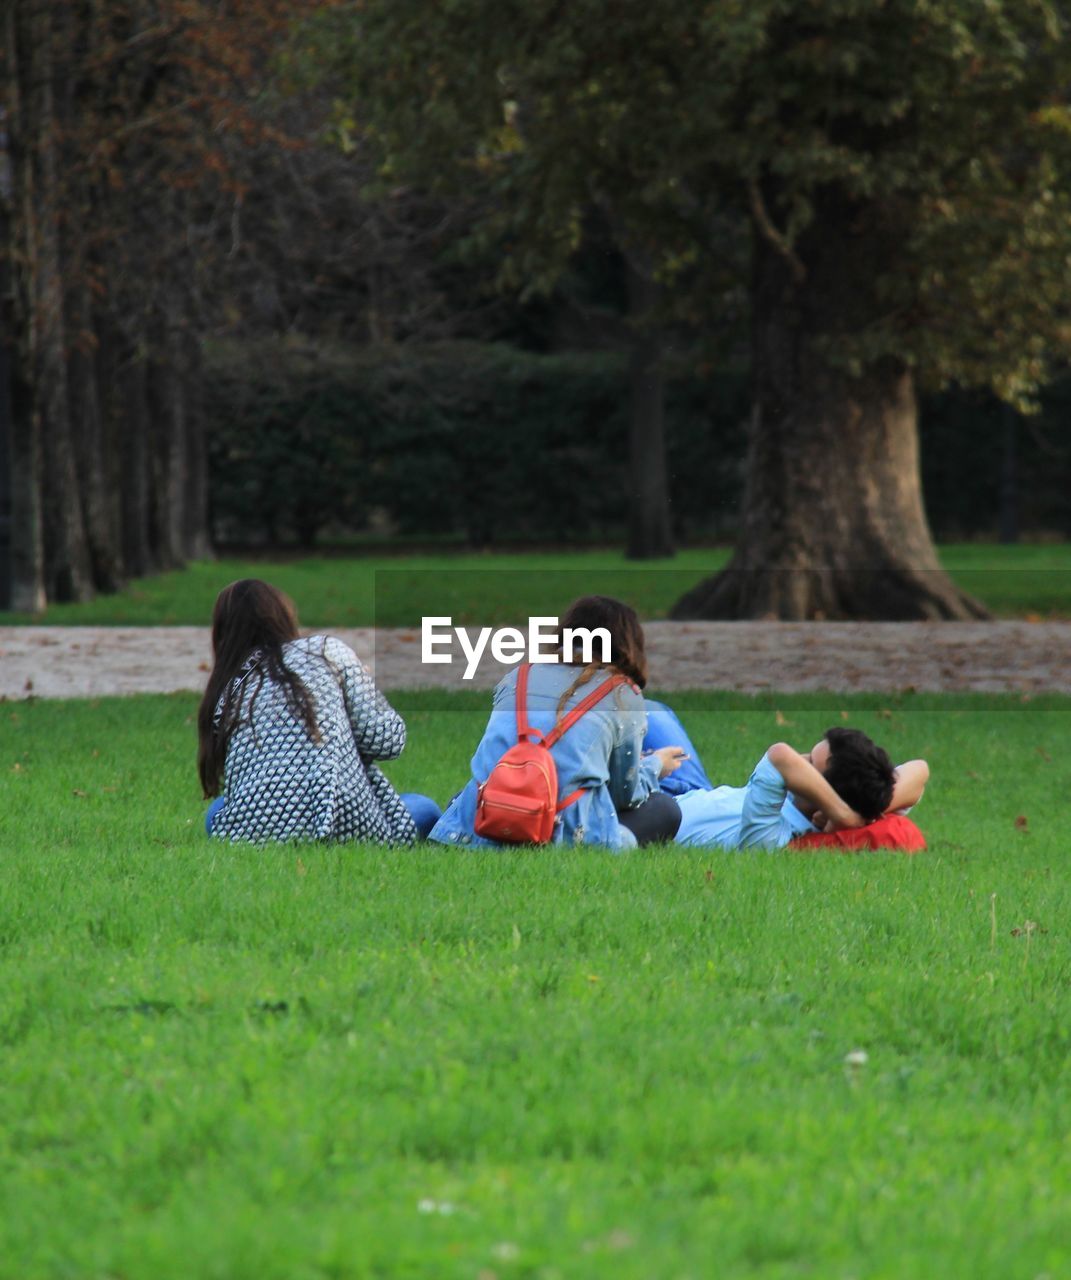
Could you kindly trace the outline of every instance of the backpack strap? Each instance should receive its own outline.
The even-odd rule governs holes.
[[[615,673],[601,685],[590,693],[543,737],[543,745],[550,748],[594,706],[616,688],[627,681],[627,677],[619,673]]]
[[[517,736],[519,743],[534,739],[545,742],[542,732],[531,727],[528,722],[527,713],[527,694],[530,669],[532,664],[526,663],[519,666],[516,685],[516,714]]]
[[[521,742],[534,738],[540,740],[543,746],[549,749],[594,706],[618,686],[629,681],[623,674],[616,673],[591,692],[545,735],[529,725],[527,717],[527,690],[531,663],[526,663],[519,667],[516,688],[517,741]],[[587,788],[580,787],[560,801],[556,807],[556,812],[561,812],[579,799]]]

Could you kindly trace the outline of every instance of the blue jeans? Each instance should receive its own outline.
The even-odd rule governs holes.
[[[225,801],[224,796],[217,796],[211,803],[205,815],[205,827],[206,833],[211,834],[215,821],[216,817],[224,805]]]
[[[399,796],[408,810],[416,826],[420,839],[425,839],[442,812],[436,802],[429,797],[419,793],[403,793]],[[211,834],[216,817],[224,804],[224,797],[220,796],[213,800],[205,814],[205,828],[207,833]]]
[[[644,752],[671,746],[682,746],[690,757],[675,772],[660,780],[659,786],[661,791],[671,795],[679,795],[692,790],[714,790],[714,785],[706,774],[697,752],[681,722],[674,711],[663,703],[644,698],[647,715],[647,729],[643,743]]]
[[[419,839],[427,839],[429,833],[442,814],[442,810],[433,799],[420,793],[401,793],[400,797],[408,810],[417,828]]]

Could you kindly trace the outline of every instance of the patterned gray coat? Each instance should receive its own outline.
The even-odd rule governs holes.
[[[407,808],[374,761],[397,758],[406,743],[406,725],[375,687],[372,677],[353,651],[338,638],[320,635],[296,640],[283,646],[283,664],[301,677],[315,704],[321,740],[316,743],[287,706],[284,689],[270,680],[258,665],[255,653],[235,680],[241,699],[238,723],[228,745],[223,784],[224,805],[215,818],[212,834],[230,840],[346,839],[409,844],[415,840],[416,830]]]

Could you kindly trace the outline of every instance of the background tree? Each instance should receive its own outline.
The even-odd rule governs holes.
[[[489,192],[479,230],[483,244],[498,256],[500,282],[527,297],[559,286],[582,242],[592,209],[609,232],[626,271],[625,324],[616,326],[629,356],[632,407],[629,443],[631,490],[628,500],[628,552],[635,557],[661,556],[672,552],[664,435],[662,382],[663,332],[675,300],[661,286],[694,261],[696,201],[659,150],[659,134],[677,122],[677,110],[666,92],[670,86],[656,46],[671,45],[681,23],[674,17],[663,31],[663,5],[650,17],[636,9],[606,21],[605,6],[588,0],[566,7],[545,3],[496,5],[480,0],[447,9],[431,4],[396,6],[374,2],[330,15],[316,53],[319,62],[330,58],[350,93],[344,123],[378,150],[385,172],[448,194],[478,183]],[[630,114],[652,112],[640,129]],[[628,84],[639,68],[640,83]]]
[[[585,203],[598,202],[654,265],[652,275],[676,291],[688,288],[727,246],[717,235],[729,204],[750,229],[753,400],[744,513],[730,568],[680,601],[680,616],[971,617],[983,612],[941,572],[925,517],[919,483],[916,386],[983,383],[1010,399],[1028,399],[1067,348],[1064,312],[1071,230],[1067,194],[1067,40],[1058,8],[1032,0],[931,5],[853,0],[822,6],[766,0],[743,6],[724,0],[698,8],[661,1],[609,11],[599,0],[396,4],[371,0],[338,16],[360,122],[396,171],[424,175],[485,174],[499,184],[503,235],[512,235],[506,269],[531,288],[553,277],[577,244]]]
[[[2,62],[8,181],[4,183],[7,343],[11,407],[12,607],[35,611],[48,600],[83,600],[99,589],[113,589],[128,575],[169,568],[210,550],[199,392],[200,339],[212,307],[219,304],[227,242],[215,234],[214,211],[240,196],[244,175],[229,167],[225,144],[234,135],[252,144],[264,131],[256,113],[260,70],[285,41],[290,8],[280,0],[179,0],[54,4],[39,0],[10,0],[3,8]]]

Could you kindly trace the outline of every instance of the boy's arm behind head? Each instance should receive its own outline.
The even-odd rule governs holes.
[[[892,798],[887,811],[895,813],[910,809],[920,801],[928,781],[930,772],[927,762],[921,758],[902,763],[896,767],[894,775],[894,788]]]
[[[839,827],[852,828],[864,825],[866,821],[848,805],[809,761],[786,743],[780,742],[768,748],[767,757],[772,765],[778,770],[790,792],[822,812],[827,819]]]

